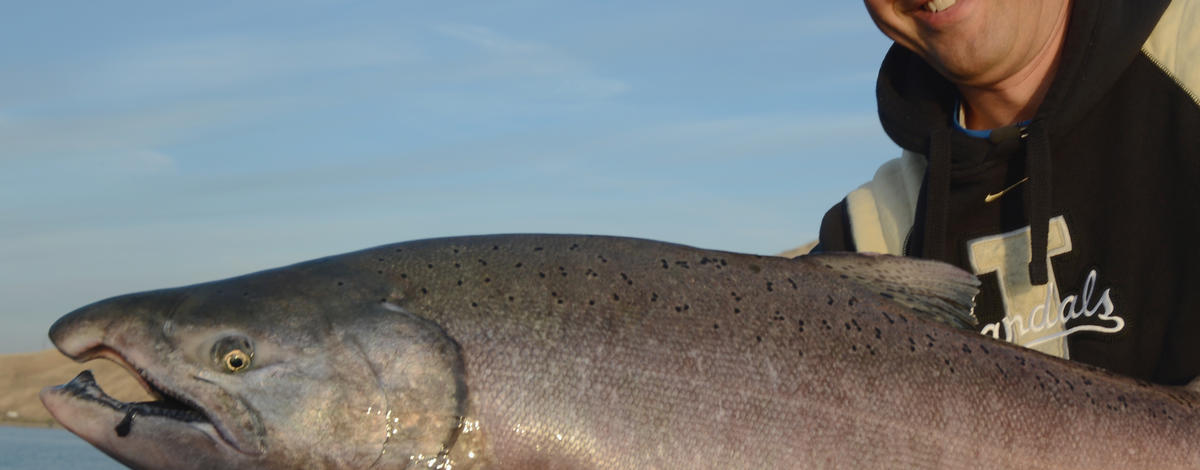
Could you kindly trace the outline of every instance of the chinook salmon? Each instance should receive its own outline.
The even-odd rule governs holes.
[[[129,467],[151,469],[433,468],[454,469],[1005,468],[1200,468],[1200,397],[1195,390],[1152,385],[1016,347],[944,323],[967,325],[977,280],[945,264],[886,256],[828,254],[789,259],[728,253],[637,239],[583,236],[508,235],[425,240],[384,246],[214,282],[115,297],[76,310],[54,323],[49,334],[60,351],[79,361],[102,357],[126,366],[158,401],[128,404],[107,396],[87,371],[65,385],[44,389],[40,397],[55,418],[70,430]]]

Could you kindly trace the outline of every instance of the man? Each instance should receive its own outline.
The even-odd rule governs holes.
[[[1161,383],[1183,385],[1200,373],[1200,91],[1200,0],[864,0],[879,29],[896,42],[884,60],[877,85],[878,108],[885,131],[904,151],[902,156],[881,166],[873,180],[851,193],[824,216],[817,250],[883,252],[943,260],[977,274],[983,282],[976,309],[982,333],[1056,355]]]

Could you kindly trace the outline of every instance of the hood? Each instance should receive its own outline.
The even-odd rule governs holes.
[[[1046,240],[1051,202],[1050,182],[1053,144],[1095,106],[1136,58],[1170,0],[1077,0],[1072,2],[1068,26],[1057,74],[1035,116],[1029,124],[1012,132],[998,132],[1003,136],[1020,136],[1025,144],[1026,170],[1030,178],[1026,195],[1026,216],[1031,228],[1033,256],[1030,266],[1031,280],[1036,284],[1046,284]],[[884,129],[891,139],[903,148],[926,156],[929,163],[922,191],[925,201],[924,219],[915,221],[914,230],[924,230],[922,257],[944,260],[951,167],[965,163],[955,156],[977,155],[979,142],[953,130],[952,118],[958,94],[956,87],[914,53],[894,44],[883,61],[876,89],[879,115]]]

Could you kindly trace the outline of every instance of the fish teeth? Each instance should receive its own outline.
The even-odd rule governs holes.
[[[927,10],[935,13],[946,9],[954,5],[958,0],[934,0],[925,4],[924,7]]]

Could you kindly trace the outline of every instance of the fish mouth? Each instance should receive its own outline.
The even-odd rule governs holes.
[[[114,430],[120,438],[129,434],[129,429],[135,416],[145,417],[154,416],[197,425],[207,425],[212,427],[212,421],[198,408],[163,391],[152,386],[148,391],[160,399],[151,401],[137,402],[123,402],[108,395],[97,383],[91,370],[84,370],[68,383],[51,388],[56,392],[67,395],[76,399],[98,403],[126,416]]]
[[[251,446],[241,444],[212,413],[194,399],[180,391],[164,385],[146,370],[132,364],[116,351],[106,346],[97,346],[82,354],[70,356],[81,362],[102,357],[123,366],[155,400],[126,403],[109,395],[99,386],[91,370],[84,370],[69,382],[44,389],[39,395],[44,405],[63,426],[97,446],[102,447],[98,441],[119,443],[137,427],[147,426],[173,434],[199,435],[219,447],[225,447],[245,456],[258,456],[262,453]],[[111,427],[106,430],[97,422],[105,422]],[[86,424],[83,420],[93,421]]]

